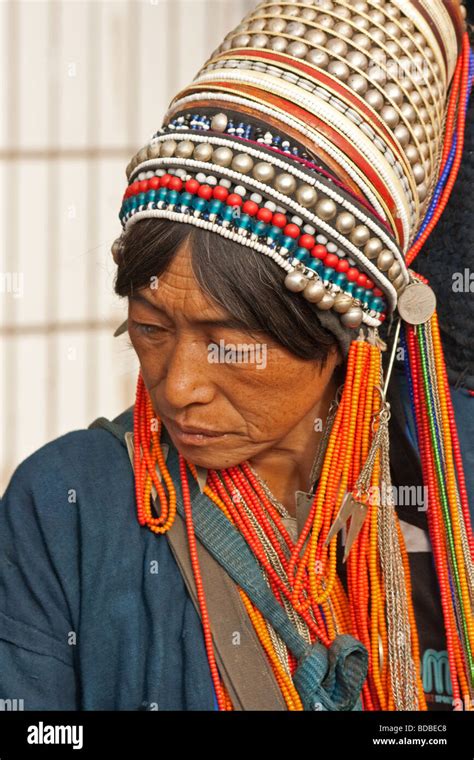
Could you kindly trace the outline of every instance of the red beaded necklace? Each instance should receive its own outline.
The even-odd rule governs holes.
[[[307,629],[311,642],[318,640],[328,646],[338,632],[352,633],[364,643],[371,654],[368,677],[363,690],[364,709],[393,709],[394,699],[387,656],[380,667],[379,658],[380,638],[386,653],[388,645],[383,579],[377,556],[377,510],[370,505],[367,493],[368,516],[349,555],[347,594],[336,572],[336,540],[325,543],[345,493],[355,487],[360,465],[367,457],[373,435],[373,416],[380,412],[381,399],[375,388],[381,378],[380,349],[363,340],[353,342],[349,355],[345,386],[328,442],[317,490],[305,525],[297,541],[293,543],[277,511],[246,462],[222,471],[209,471],[204,491],[242,534],[260,565],[279,604],[291,606]],[[179,455],[181,480],[190,552],[196,584],[210,669],[220,709],[228,709],[229,700],[217,671],[212,645],[211,629],[196,551],[187,467],[197,480],[197,471]],[[164,524],[169,524],[171,505],[177,503],[174,487],[169,490],[170,507],[163,509],[160,518],[152,517],[149,495],[153,481],[161,504],[164,490],[157,475],[142,463],[152,464],[152,458],[136,457],[137,491],[144,495],[137,503],[139,520],[156,532],[163,532]],[[285,697],[289,709],[303,709],[291,679],[297,664],[294,658],[288,653],[289,670],[285,671],[268,636],[261,616],[241,589],[241,595]],[[156,418],[140,375],[135,408],[137,420],[143,421],[135,427],[135,452],[148,449],[158,455],[158,432],[154,430],[148,438],[143,436]],[[407,603],[407,621],[413,661],[418,653],[417,633],[410,599]],[[419,677],[414,674],[414,688],[418,709],[427,709]],[[381,465],[377,454],[370,483],[379,483]],[[268,546],[278,560],[279,573],[268,557]],[[164,481],[169,487],[162,461],[158,463]],[[358,409],[364,409],[364,415],[357,414]],[[396,539],[402,544],[401,532]]]

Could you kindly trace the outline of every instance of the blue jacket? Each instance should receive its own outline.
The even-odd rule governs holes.
[[[200,620],[166,538],[141,527],[136,518],[133,473],[125,445],[103,428],[73,431],[43,446],[20,464],[11,479],[0,506],[0,700],[20,700],[24,710],[214,710],[215,702]],[[467,476],[472,478],[472,450],[469,445],[473,431],[472,400],[462,391],[453,394]],[[133,425],[131,408],[116,419],[131,431]]]
[[[190,598],[166,539],[140,526],[136,518],[133,473],[126,448],[105,429],[71,431],[42,447],[18,466],[5,493],[0,510],[0,700],[22,700],[24,710],[213,710],[214,698],[199,616]],[[133,430],[131,410],[119,417]]]

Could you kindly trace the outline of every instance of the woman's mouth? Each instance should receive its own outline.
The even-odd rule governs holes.
[[[183,444],[194,445],[204,445],[223,440],[228,434],[227,432],[212,431],[200,429],[199,428],[190,426],[182,427],[173,421],[169,421],[169,425],[176,438]]]

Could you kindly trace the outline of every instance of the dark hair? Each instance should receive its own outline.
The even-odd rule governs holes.
[[[331,348],[337,344],[335,337],[321,325],[315,307],[300,296],[289,291],[283,284],[285,273],[275,262],[255,250],[212,232],[190,225],[177,223],[166,219],[146,218],[132,224],[123,238],[122,254],[115,281],[115,292],[122,297],[128,296],[136,290],[149,285],[152,277],[161,275],[169,265],[173,257],[184,243],[189,240],[193,272],[202,289],[216,303],[252,330],[266,333],[298,357],[305,359],[315,359],[324,364]]]

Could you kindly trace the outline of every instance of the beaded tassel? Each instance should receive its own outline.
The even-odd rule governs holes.
[[[336,582],[336,544],[333,523],[337,526],[346,509],[348,495],[357,511],[353,511],[346,543],[353,542],[349,555],[347,575],[351,633],[364,643],[369,652],[369,673],[363,692],[365,709],[426,709],[415,663],[418,650],[417,633],[409,597],[401,534],[397,529],[397,520],[391,495],[391,486],[388,462],[388,415],[376,391],[381,381],[381,351],[372,337],[371,342],[360,339],[353,342],[350,349],[344,389],[328,445],[311,515],[300,537],[292,561],[295,572],[293,603],[296,609],[304,608],[308,601],[303,595],[305,575],[309,578],[310,594],[314,602],[321,604],[330,598]],[[297,556],[309,533],[309,541],[300,563]],[[354,530],[358,520],[360,531]]]
[[[192,507],[189,488],[186,475],[186,462],[180,453],[179,461],[187,535],[191,561],[197,593],[200,610],[206,650],[213,683],[219,710],[224,711],[230,709],[230,699],[220,679],[215,657],[210,624],[197,551],[197,547],[192,515]]]
[[[259,562],[272,590],[301,634],[310,642],[318,640],[328,646],[337,633],[344,632],[358,636],[370,653],[369,675],[363,693],[364,709],[404,709],[413,704],[424,706],[420,686],[413,674],[413,657],[417,652],[417,638],[411,601],[404,590],[410,588],[401,533],[397,529],[392,505],[388,504],[378,517],[379,506],[370,505],[368,486],[380,486],[382,476],[388,479],[387,440],[373,424],[374,415],[380,420],[381,404],[376,390],[381,378],[380,348],[361,339],[353,342],[349,355],[346,383],[331,427],[318,486],[307,522],[298,541],[294,545],[275,507],[271,504],[247,463],[218,472],[210,470],[204,491],[242,533]],[[168,485],[169,473],[153,442],[153,428],[149,398],[140,375],[137,391],[137,408],[145,418],[145,426],[136,420],[136,440],[141,446],[142,457],[136,470],[142,495],[139,512],[152,530],[163,532],[170,527],[170,514],[165,491],[153,470],[154,456],[164,482]],[[346,492],[354,489],[354,496],[363,501],[361,470],[367,474],[365,499],[369,512],[349,556],[347,595],[336,573],[336,541],[324,546],[332,521]],[[246,595],[239,589],[244,604],[268,658],[289,710],[302,710],[301,701],[291,679],[298,663]],[[190,552],[197,589],[206,646],[219,710],[229,709],[229,702],[217,672],[196,548],[185,463],[180,456],[180,467]],[[150,517],[150,484],[154,480],[161,507],[160,517]],[[381,563],[377,557],[382,542],[386,553]],[[396,624],[391,625],[395,607],[398,616]],[[197,480],[196,469],[190,464],[191,471]],[[380,642],[383,650],[382,662],[379,657]],[[357,409],[366,409],[363,415],[357,415]],[[409,697],[399,695],[408,689]],[[150,457],[142,455],[151,448]],[[391,492],[386,483],[383,492]],[[149,431],[148,445],[144,434]]]
[[[428,492],[428,508],[427,515],[435,565],[441,591],[441,598],[454,699],[463,699],[466,704],[472,704],[474,689],[474,564],[474,544],[462,464],[436,312],[428,323],[414,327],[407,325],[405,338],[407,353],[406,364],[425,484]]]
[[[436,311],[430,321],[417,326],[407,325],[402,339],[405,347],[405,366],[416,427],[424,480],[428,493],[428,508],[427,515],[434,560],[441,593],[441,599],[454,700],[462,698],[465,705],[472,705],[474,689],[473,635],[474,629],[474,574],[473,570],[474,542],[462,462]],[[461,162],[464,143],[465,118],[474,79],[474,58],[466,32],[453,80],[446,120],[444,149],[441,159],[440,176],[427,214],[414,244],[407,253],[407,265],[412,262],[435,226],[448,202]],[[422,276],[414,275],[418,281],[427,282]]]
[[[380,514],[378,534],[378,547],[384,584],[386,603],[387,635],[388,658],[390,669],[391,684],[395,709],[404,710],[415,710],[420,708],[419,699],[423,705],[422,691],[417,677],[418,643],[412,641],[412,631],[416,630],[408,594],[407,579],[407,567],[403,560],[403,538],[401,532],[397,532],[397,517],[392,492],[389,458],[389,445],[388,426],[381,421],[379,429],[382,433],[381,458],[382,496],[379,507]]]
[[[140,372],[137,387],[136,400],[134,408],[134,463],[136,500],[138,521],[142,525],[146,525],[155,533],[166,533],[173,523],[176,513],[176,491],[171,477],[166,467],[161,447],[159,443],[162,425],[161,421],[154,416],[151,401],[148,395]],[[153,517],[150,503],[153,486],[156,490],[161,507],[161,515]],[[161,473],[169,494],[169,501],[156,470],[157,465]]]

